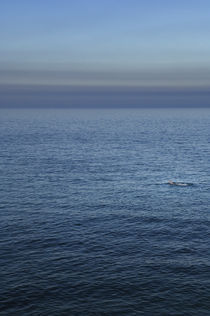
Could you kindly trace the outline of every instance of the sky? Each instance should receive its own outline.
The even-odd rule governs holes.
[[[178,0],[174,1],[166,0],[73,0],[1,0],[0,8],[0,107],[105,107],[210,107],[210,0]]]

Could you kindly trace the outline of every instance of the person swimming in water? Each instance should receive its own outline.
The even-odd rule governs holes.
[[[193,184],[187,183],[175,182],[170,180],[169,179],[168,184],[172,185],[181,186],[188,186]]]

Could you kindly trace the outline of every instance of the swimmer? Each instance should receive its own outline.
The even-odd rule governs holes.
[[[174,182],[170,180],[169,179],[168,184],[172,185],[181,186],[189,186],[193,184],[191,183],[186,183],[178,182]]]

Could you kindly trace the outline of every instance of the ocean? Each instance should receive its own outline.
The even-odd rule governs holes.
[[[48,315],[52,316],[73,315],[168,315],[201,316],[210,314],[210,115],[210,109],[165,109],[111,110],[0,110],[0,298],[0,315]],[[185,186],[169,185],[168,180],[189,184]]]

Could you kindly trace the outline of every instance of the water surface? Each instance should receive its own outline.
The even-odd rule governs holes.
[[[75,111],[71,110],[47,111],[13,111],[0,110],[0,181],[1,287],[1,315],[209,315],[210,303],[209,231],[210,179],[209,159],[210,155],[210,110],[139,110]],[[186,187],[169,185],[168,180],[194,184]]]

